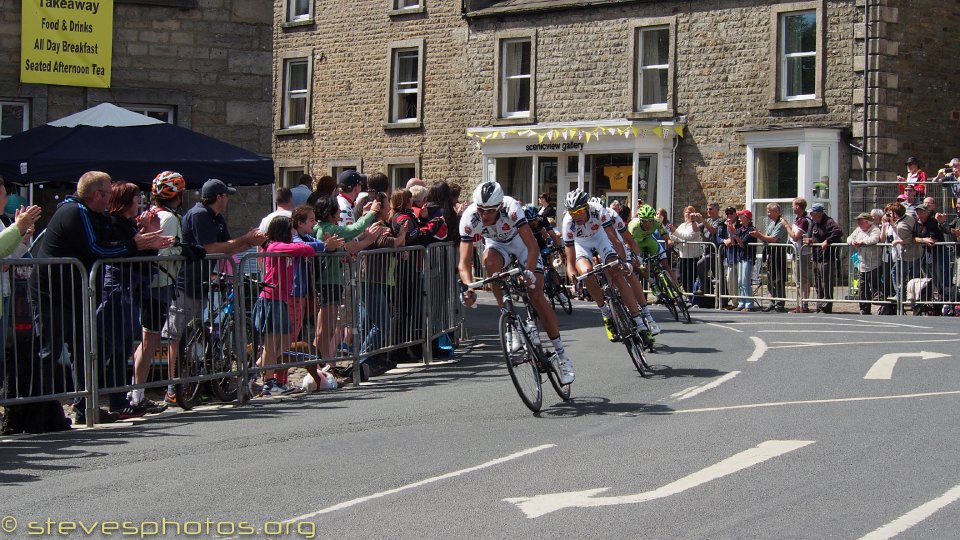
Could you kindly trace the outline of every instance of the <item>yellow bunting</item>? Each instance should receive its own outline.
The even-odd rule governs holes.
[[[657,126],[651,129],[652,133],[658,137],[658,138],[662,138],[663,136],[663,130],[661,126]]]
[[[682,138],[685,137],[683,133],[684,129],[683,125],[677,125],[673,128],[676,135]]]
[[[543,133],[539,133],[541,134],[537,134],[539,144],[540,143],[542,143],[547,134]]]
[[[634,137],[638,137],[639,135],[639,129],[635,126],[631,128]]]
[[[590,142],[592,135],[592,133],[588,131],[589,132],[585,132],[586,142]]]

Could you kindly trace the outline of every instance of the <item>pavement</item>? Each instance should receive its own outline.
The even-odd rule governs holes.
[[[193,533],[174,526],[206,527],[201,537],[309,538],[322,537],[482,538],[563,536],[617,538],[952,538],[960,525],[960,474],[956,466],[960,380],[954,355],[960,336],[953,318],[741,313],[694,309],[694,324],[669,321],[660,307],[653,310],[664,331],[648,359],[656,373],[645,380],[634,370],[622,346],[606,341],[596,307],[577,301],[573,315],[558,314],[564,341],[578,371],[571,402],[562,402],[546,385],[543,411],[535,416],[520,402],[499,357],[495,305],[485,296],[480,307],[467,313],[471,339],[454,360],[429,366],[406,365],[357,388],[260,400],[241,407],[213,407],[69,433],[16,437],[0,441],[0,478],[6,494],[0,527],[16,539],[45,524],[93,527],[90,537],[108,537],[101,524],[124,520],[144,537],[165,520],[169,538]]]

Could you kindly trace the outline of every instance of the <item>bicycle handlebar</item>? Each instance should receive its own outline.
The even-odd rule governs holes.
[[[624,264],[619,259],[612,262],[607,263],[603,263],[595,265],[591,271],[584,274],[575,278],[579,281],[582,281],[588,277],[602,272],[608,268],[610,268]]]
[[[516,275],[524,271],[519,267],[514,267],[509,270],[498,272],[482,280],[466,284],[465,286],[469,289],[475,289],[493,281],[498,281],[508,277]]]

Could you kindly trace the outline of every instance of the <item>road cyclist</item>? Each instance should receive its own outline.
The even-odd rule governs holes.
[[[626,254],[614,228],[615,221],[601,205],[590,202],[588,194],[580,189],[576,189],[567,194],[564,204],[567,211],[563,218],[561,232],[566,251],[567,273],[572,281],[576,281],[578,276],[590,273],[593,269],[593,252],[597,253],[601,263],[608,263],[616,260],[625,261]],[[638,327],[650,331],[652,317],[644,305],[642,312],[636,295],[626,277],[631,271],[620,265],[607,268],[606,277],[616,287],[629,314],[636,322]],[[608,337],[612,341],[616,340],[616,331],[610,306],[606,305],[600,284],[596,279],[588,279],[585,284],[600,309]]]
[[[539,208],[529,204],[524,206],[524,212],[538,245],[541,261],[544,268],[544,292],[554,306],[558,302],[568,314],[572,313],[572,305],[569,298],[568,291],[554,265],[555,257],[563,265],[563,251],[559,249],[560,243],[559,236],[553,226],[545,216],[539,213]]]
[[[474,242],[484,239],[484,248],[482,259],[487,275],[494,275],[512,262],[513,257],[524,267],[524,281],[530,289],[529,298],[555,351],[549,360],[560,377],[560,384],[569,385],[575,378],[574,367],[566,352],[561,339],[556,315],[549,305],[543,291],[544,281],[539,249],[520,202],[513,198],[505,195],[500,184],[494,181],[488,181],[480,184],[473,192],[471,205],[464,211],[460,220],[460,243],[459,273],[463,284],[473,282],[473,270],[472,266]],[[500,308],[504,309],[502,286],[494,281],[490,286]],[[468,307],[476,301],[475,291],[468,289],[462,297]],[[514,333],[509,347],[515,351],[523,347],[522,338]]]

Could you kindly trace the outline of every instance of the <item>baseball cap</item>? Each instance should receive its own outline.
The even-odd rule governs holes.
[[[912,157],[908,157],[904,164],[919,164],[919,160],[915,157],[911,156]]]
[[[728,215],[730,214],[734,214],[737,212],[735,208],[731,206],[729,206],[724,209],[724,213]]]
[[[749,210],[744,209],[737,212],[737,215],[741,215],[745,216],[749,219],[752,219],[752,212]]]
[[[905,196],[907,195],[901,194],[897,196],[896,200],[899,202],[901,202],[906,201],[907,197]]]
[[[810,212],[817,212],[824,213],[825,211],[825,206],[821,203],[816,203],[811,206]]]
[[[945,164],[946,167],[952,167],[957,164],[960,164],[960,158],[952,158],[951,161]]]
[[[916,188],[912,184],[908,184],[904,187],[904,191],[909,190],[907,189],[911,190],[916,191]]]
[[[208,179],[203,185],[201,189],[201,197],[207,199],[212,198],[220,194],[226,194],[233,195],[237,193],[237,189],[227,186],[222,180],[216,179]]]
[[[856,220],[864,219],[868,220],[872,220],[872,216],[870,213],[866,212],[861,212],[856,216]]]
[[[340,173],[337,178],[337,182],[338,186],[344,189],[351,189],[363,181],[363,176],[355,170],[349,169]]]

